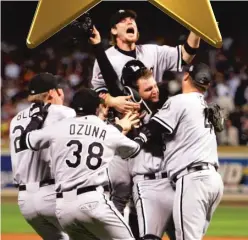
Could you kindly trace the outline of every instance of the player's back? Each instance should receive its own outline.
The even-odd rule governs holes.
[[[173,97],[168,101],[168,105],[164,105],[165,110],[175,112],[171,115],[172,121],[177,118],[178,122],[176,126],[171,125],[174,129],[174,134],[167,136],[166,147],[164,154],[165,159],[170,176],[176,173],[192,163],[203,162],[211,163],[215,165],[218,163],[217,148],[216,136],[214,130],[210,127],[211,125],[205,117],[204,110],[206,106],[203,95],[199,93],[193,92],[194,93],[180,94]]]
[[[55,173],[56,187],[56,191],[66,191],[79,186],[103,185],[107,182],[106,167],[108,166],[108,162],[112,160],[115,154],[116,147],[121,139],[116,138],[116,132],[118,137],[119,136],[123,135],[114,127],[105,123],[96,116],[91,115],[87,116],[67,119],[57,124],[51,131],[52,136],[50,141],[51,145],[50,145],[52,157],[52,169]]]
[[[52,175],[50,167],[50,156],[49,149],[44,149],[39,151],[25,150],[21,150],[20,143],[20,137],[31,120],[30,115],[30,107],[20,112],[11,120],[10,127],[10,134],[9,132],[10,140],[10,146],[13,175],[15,184],[24,184],[32,182],[38,182],[52,178]],[[60,105],[51,105],[48,111],[48,115],[44,124],[44,126],[50,125],[68,116],[75,116],[75,111],[70,108]]]

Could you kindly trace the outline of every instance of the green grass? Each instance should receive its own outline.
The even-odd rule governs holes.
[[[248,207],[226,207],[220,206],[216,211],[213,217],[208,230],[207,235],[214,236],[246,237],[248,237]]]
[[[220,206],[215,213],[209,227],[207,235],[210,236],[223,236],[248,237],[248,207],[226,207]],[[13,203],[5,203],[1,205],[2,223],[2,233],[30,233],[34,232],[30,226],[26,222],[20,213],[19,209],[17,205]]]
[[[18,207],[17,204],[13,203],[3,203],[5,204],[1,204],[1,225],[2,233],[31,233],[35,231],[30,227],[30,226],[24,219],[20,212]]]

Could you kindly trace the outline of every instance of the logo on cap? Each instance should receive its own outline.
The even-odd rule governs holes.
[[[119,13],[121,13],[125,12],[125,10],[119,10]]]
[[[133,70],[135,72],[141,69],[140,68],[139,66],[131,66],[131,67]]]

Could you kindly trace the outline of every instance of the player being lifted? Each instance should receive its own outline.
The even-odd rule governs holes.
[[[139,144],[125,137],[120,131],[127,132],[139,121],[136,115],[127,114],[123,119],[117,121],[117,126],[107,125],[104,121],[107,112],[105,107],[98,96],[93,90],[87,89],[82,89],[74,95],[71,106],[75,109],[78,117],[69,119],[60,122],[54,126],[35,131],[30,131],[40,127],[44,119],[43,108],[38,108],[37,112],[32,116],[32,120],[23,134],[21,140],[21,144],[23,148],[38,149],[50,146],[49,147],[51,154],[51,165],[55,175],[57,198],[56,212],[60,223],[72,239],[87,239],[87,237],[102,239],[134,239],[132,232],[122,216],[115,207],[111,201],[108,201],[104,194],[99,189],[99,187],[108,184],[108,180],[106,171],[108,164],[113,158],[115,154],[118,154],[124,159],[130,158],[139,152]]]
[[[132,176],[133,180],[133,197],[138,215],[139,229],[139,234],[142,239],[161,239],[166,230],[171,239],[175,239],[172,219],[171,219],[174,196],[174,191],[167,176],[165,165],[163,159],[163,143],[160,137],[152,139],[138,155],[138,156],[129,160],[126,168],[122,168],[122,179],[124,180],[123,174],[125,177],[125,187],[129,184]],[[114,95],[124,95],[129,94],[132,96],[132,100],[141,102],[141,109],[148,113],[143,120],[143,122],[148,122],[150,117],[157,112],[160,107],[159,98],[159,90],[156,82],[153,76],[152,71],[146,68],[143,63],[138,60],[131,60],[127,62],[122,71],[121,83],[118,77],[104,51],[100,44],[100,33],[93,27],[94,37],[90,38],[100,68],[110,93]],[[114,203],[118,205],[118,200],[116,196],[122,187],[115,184],[112,193]],[[114,168],[110,176],[110,180],[112,180],[114,174],[119,175],[119,169]],[[118,209],[122,209],[125,206],[118,206]],[[129,187],[131,190],[131,183]],[[113,186],[113,181],[111,181]]]

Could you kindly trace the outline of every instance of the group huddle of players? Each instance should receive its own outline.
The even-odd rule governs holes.
[[[26,220],[44,240],[65,239],[104,239],[122,240],[140,239],[161,240],[165,231],[171,240],[200,240],[205,233],[212,216],[223,195],[223,183],[218,171],[218,161],[216,137],[215,132],[222,131],[223,119],[217,106],[209,107],[204,100],[204,94],[211,83],[211,69],[204,63],[189,65],[199,48],[200,38],[191,32],[186,42],[182,45],[175,47],[152,45],[136,45],[139,35],[136,23],[136,13],[130,10],[120,10],[111,17],[110,29],[113,46],[106,51],[102,47],[100,34],[94,26],[88,40],[92,45],[96,59],[93,70],[92,89],[82,88],[75,93],[69,107],[63,106],[64,94],[58,78],[50,73],[41,73],[32,78],[29,85],[29,97],[30,107],[17,114],[11,122],[10,131],[11,156],[15,183],[18,189],[18,204],[21,212]],[[181,72],[182,93],[168,98],[166,92],[161,89],[163,72],[167,70]],[[128,205],[130,209],[129,220],[124,219],[124,209]]]

